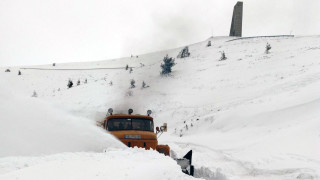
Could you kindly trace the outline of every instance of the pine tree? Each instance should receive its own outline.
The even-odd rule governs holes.
[[[68,82],[68,86],[67,84],[68,88],[70,88],[74,85],[73,84],[72,80],[69,80]]]
[[[222,51],[220,61],[222,60],[226,60],[228,58],[225,56],[225,52],[223,51]]]
[[[161,75],[167,75],[171,73],[172,72],[172,68],[175,64],[175,62],[173,58],[171,56],[169,59],[168,55],[166,55],[163,60],[164,62],[164,64],[161,64],[162,72],[161,70]]]
[[[188,46],[187,46],[181,50],[177,57],[178,58],[183,58],[191,56],[190,55],[188,48]]]
[[[32,95],[32,97],[38,97],[37,93],[36,92],[35,90]]]
[[[142,88],[146,88],[149,87],[149,85],[148,87],[144,81],[142,83]]]
[[[269,54],[270,48],[271,50],[271,45],[268,43],[267,42],[265,49],[266,47],[265,53],[268,54]]]
[[[211,41],[208,41],[207,46],[208,47],[212,46],[211,45]]]
[[[135,88],[135,80],[133,79],[132,78],[130,82],[131,88]]]

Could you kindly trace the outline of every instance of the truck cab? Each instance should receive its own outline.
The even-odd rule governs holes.
[[[108,109],[109,114],[106,117],[103,124],[104,128],[117,138],[123,143],[129,147],[138,147],[148,149],[153,149],[159,152],[169,156],[170,154],[170,149],[168,145],[158,145],[157,135],[154,131],[154,122],[152,117],[150,116],[151,112],[146,115],[132,115],[132,109],[129,109],[129,114],[112,114],[112,110]]]

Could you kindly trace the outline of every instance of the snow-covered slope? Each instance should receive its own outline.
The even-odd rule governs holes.
[[[11,73],[5,73],[5,68],[0,69],[1,83],[13,94],[29,98],[35,90],[38,95],[37,99],[45,102],[63,112],[88,122],[101,122],[110,106],[117,112],[126,113],[129,108],[133,108],[134,112],[140,114],[145,114],[148,109],[152,110],[156,125],[160,126],[164,122],[168,123],[169,131],[161,136],[160,143],[169,144],[178,156],[182,156],[190,149],[194,150],[194,164],[196,168],[196,176],[210,179],[320,179],[319,167],[320,163],[320,144],[319,140],[320,118],[320,36],[288,38],[286,37],[245,39],[227,42],[231,37],[220,37],[210,38],[212,46],[206,47],[208,40],[188,46],[191,56],[183,59],[175,59],[176,63],[171,76],[165,77],[160,76],[160,67],[163,57],[167,54],[172,57],[176,57],[182,48],[119,59],[104,61],[81,63],[58,64],[54,67],[50,65],[38,66],[34,68],[67,69],[118,68],[123,69],[69,70],[43,70],[21,69],[22,75],[18,77],[17,72],[21,67],[11,67]],[[81,85],[68,89],[66,85],[70,77],[76,85],[76,80],[81,79]],[[266,42],[271,44],[272,48],[269,54],[264,54]],[[222,51],[226,52],[227,60],[219,61]],[[136,80],[136,88],[130,89],[130,79]],[[123,68],[127,65],[134,68],[131,74]],[[15,118],[7,118],[1,121],[4,125]],[[6,110],[8,115],[18,113],[13,109]],[[140,88],[143,81],[150,87]],[[3,99],[8,98],[5,93],[0,92]],[[101,136],[92,134],[92,138]],[[85,129],[80,119],[81,128]],[[94,140],[97,144],[101,140]],[[79,147],[79,151],[86,150]],[[18,148],[22,143],[17,143]],[[71,125],[75,121],[71,119]],[[10,136],[10,132],[4,131]],[[0,137],[4,136],[1,131]],[[84,84],[86,78],[88,83]]]

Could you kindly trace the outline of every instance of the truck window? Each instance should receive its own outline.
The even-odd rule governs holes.
[[[145,131],[149,131],[153,132],[154,128],[153,123],[153,121],[149,119],[135,118],[117,118],[113,119],[109,119],[107,124],[107,128],[105,128],[109,131],[124,130],[136,130]]]

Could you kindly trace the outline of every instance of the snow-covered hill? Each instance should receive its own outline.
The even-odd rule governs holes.
[[[133,108],[134,113],[145,114],[148,109],[152,110],[156,125],[160,126],[164,122],[168,123],[169,131],[161,136],[160,143],[169,144],[174,152],[180,157],[190,149],[194,150],[193,164],[196,168],[196,176],[208,179],[320,179],[320,131],[320,110],[320,36],[308,37],[286,37],[258,38],[229,41],[231,37],[215,37],[189,46],[190,57],[181,59],[176,58],[171,76],[165,77],[160,75],[160,65],[165,55],[176,57],[182,48],[119,59],[93,62],[35,66],[31,68],[58,69],[49,70],[21,69],[31,67],[10,67],[11,73],[4,72],[8,67],[0,68],[0,83],[5,86],[0,88],[1,106],[0,113],[5,115],[1,122],[0,140],[4,150],[0,148],[0,156],[17,155],[34,155],[66,152],[93,151],[110,147],[131,153],[136,151],[123,149],[120,143],[113,143],[114,139],[92,124],[101,122],[106,114],[106,110],[111,107],[118,113],[126,113],[129,108]],[[76,146],[68,144],[68,138],[64,139],[64,145],[57,143],[52,144],[51,151],[45,149],[37,138],[27,138],[30,131],[36,136],[51,137],[54,130],[42,130],[48,126],[52,129],[56,128],[70,138],[75,138]],[[18,139],[31,140],[30,149],[35,148],[36,153],[8,152],[8,150],[27,146]],[[12,177],[4,170],[13,162],[3,157],[0,161],[0,172],[4,171],[3,177]],[[10,172],[22,178],[28,176],[19,171],[29,172],[29,167],[37,171],[35,165],[17,170],[10,168]],[[92,156],[92,160],[109,154],[79,154],[84,159]],[[70,78],[75,83],[80,79],[81,85],[68,89],[66,84]],[[267,41],[273,47],[268,55],[264,53]],[[227,60],[219,61],[222,51],[226,52]],[[136,88],[129,89],[131,79],[136,80]],[[163,179],[167,179],[170,168],[163,171]],[[26,121],[30,121],[28,131],[20,131],[26,125]],[[132,73],[124,69],[127,64],[134,69]],[[24,114],[37,111],[38,115],[27,115],[24,122]],[[38,92],[38,98],[30,98],[34,91]],[[83,144],[79,143],[81,134],[86,138]],[[183,179],[187,177],[173,170],[175,174]],[[149,88],[140,88],[144,80]],[[47,119],[48,124],[41,124],[41,118]],[[212,47],[206,47],[208,40],[212,40]],[[91,69],[95,70],[58,70],[61,69]],[[109,143],[100,142],[105,137]],[[39,171],[45,165],[40,162]],[[61,126],[72,130],[66,132]],[[175,162],[169,159],[165,159],[167,163]],[[151,154],[156,158],[164,159],[157,155]],[[95,68],[116,68],[114,69],[93,69]],[[23,75],[17,75],[19,68]],[[79,132],[93,132],[84,135]],[[118,179],[128,179],[122,175]],[[150,157],[149,151],[144,157]],[[134,161],[128,154],[129,161]],[[5,105],[10,103],[11,109]],[[60,116],[53,117],[57,112]],[[67,157],[63,162],[68,163]],[[3,141],[8,137],[10,141]],[[83,83],[86,78],[88,83]],[[45,103],[44,108],[40,103]],[[58,137],[63,139],[64,135]]]

